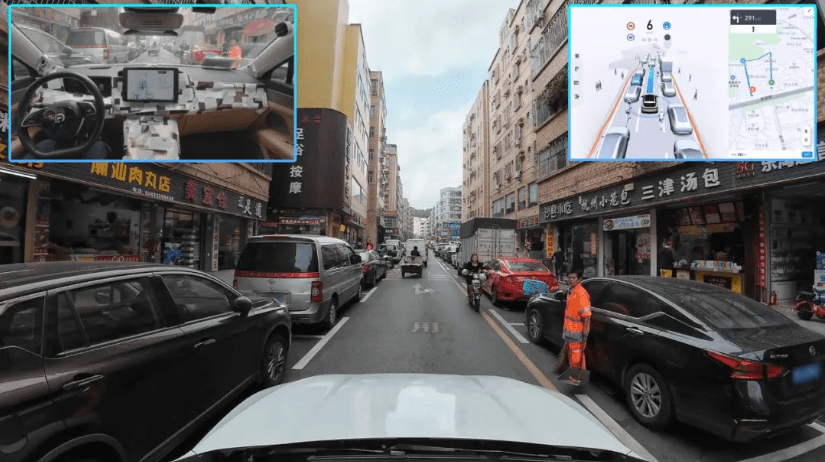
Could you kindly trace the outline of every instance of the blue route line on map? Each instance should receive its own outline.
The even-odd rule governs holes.
[[[757,58],[748,60],[744,59],[740,61],[743,63],[747,81],[749,94],[753,97],[753,92],[750,91],[751,87],[749,79],[749,75],[747,69],[747,62],[751,61],[755,61],[767,56],[769,57],[770,80],[773,80],[772,73],[772,52],[768,52]]]

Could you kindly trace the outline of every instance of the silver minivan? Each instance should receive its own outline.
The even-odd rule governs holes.
[[[339,308],[350,301],[357,303],[361,300],[362,259],[345,241],[332,237],[312,235],[264,235],[249,238],[239,259],[235,270],[234,285],[238,291],[251,296],[273,298],[288,306],[292,323],[307,324],[321,323],[329,328],[335,325]]]
[[[66,42],[67,45],[77,50],[90,57],[93,64],[129,63],[133,53],[124,37],[119,33],[112,30],[99,27],[82,27],[70,30]]]

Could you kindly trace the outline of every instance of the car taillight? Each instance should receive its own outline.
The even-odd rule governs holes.
[[[783,366],[740,359],[714,352],[708,351],[707,353],[710,357],[732,369],[731,377],[735,379],[746,380],[775,379],[782,375],[785,370]]]
[[[370,267],[369,269],[369,265],[362,265],[362,273],[365,273],[363,274],[369,273]]]
[[[321,281],[312,281],[311,286],[311,302],[316,303],[321,303],[323,296],[323,285]]]

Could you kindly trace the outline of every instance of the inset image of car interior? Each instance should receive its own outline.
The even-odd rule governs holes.
[[[29,7],[10,5],[11,89],[10,113],[12,129],[11,162],[78,161],[214,162],[229,161],[294,162],[295,92],[295,9],[291,6],[214,7]]]

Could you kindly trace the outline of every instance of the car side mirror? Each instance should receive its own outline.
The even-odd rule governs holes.
[[[243,316],[246,316],[251,311],[253,304],[251,300],[244,296],[242,296],[235,299],[232,305],[232,310],[239,313]]]
[[[554,296],[555,299],[562,302],[566,301],[567,297],[566,293],[562,291],[557,291]]]
[[[275,26],[274,31],[278,37],[283,37],[289,34],[292,30],[292,25],[287,22],[280,22]]]
[[[362,262],[362,259],[360,255],[352,255],[351,258],[351,264],[357,264]]]

